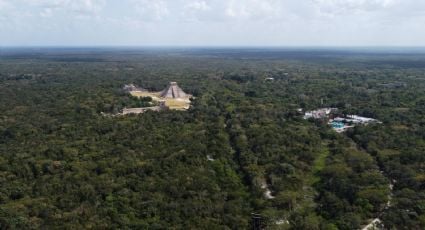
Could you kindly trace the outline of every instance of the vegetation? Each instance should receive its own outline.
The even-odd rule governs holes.
[[[116,229],[248,229],[251,225],[251,212],[260,213],[269,229],[358,229],[379,215],[388,229],[425,229],[425,64],[425,55],[412,53],[368,53],[336,51],[252,50],[99,50],[73,52],[57,49],[46,49],[38,52],[17,50],[0,50],[0,218],[0,229]],[[116,117],[102,116],[101,112],[115,113],[126,107],[144,107],[152,104],[152,98],[130,96],[121,90],[123,85],[132,82],[151,91],[160,91],[171,81],[177,81],[185,91],[195,96],[191,109],[184,111],[147,112],[143,114]],[[312,109],[322,106],[339,107],[342,111],[380,119],[384,123],[357,127],[344,134],[336,134],[325,122],[303,120],[297,108]],[[273,199],[266,198],[264,184],[270,189]],[[271,76],[274,81],[264,81]]]

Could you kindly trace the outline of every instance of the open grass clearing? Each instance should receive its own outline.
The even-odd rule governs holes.
[[[160,96],[160,92],[151,92],[137,91],[133,91],[129,93],[132,94],[130,95],[137,97],[150,97],[155,101],[164,101],[166,106],[173,110],[184,110],[188,109],[191,103],[190,100],[186,99],[182,99],[176,98],[178,99],[170,98],[161,98]]]

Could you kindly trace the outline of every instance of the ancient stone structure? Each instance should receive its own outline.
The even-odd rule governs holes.
[[[147,91],[142,88],[135,86],[137,85],[131,84],[127,84],[123,86],[123,90],[127,92],[142,91]]]
[[[190,97],[190,95],[185,93],[177,84],[176,82],[170,82],[166,89],[164,90],[160,93],[160,97],[165,98],[175,98],[173,99],[182,98],[186,98]]]
[[[162,107],[160,106],[153,106],[155,107],[151,107],[135,108],[124,108],[122,112],[122,113],[118,114],[121,115],[136,114],[140,114],[145,112],[148,111],[157,111],[157,112],[162,110]]]

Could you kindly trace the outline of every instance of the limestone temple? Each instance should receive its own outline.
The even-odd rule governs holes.
[[[175,98],[173,99],[180,98],[187,98],[190,96],[184,92],[177,84],[177,82],[170,82],[168,86],[160,93],[160,97],[165,98]]]

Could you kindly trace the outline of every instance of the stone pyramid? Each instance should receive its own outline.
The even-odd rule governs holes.
[[[176,82],[170,82],[166,89],[165,89],[161,92],[160,96],[164,98],[187,98],[191,95],[186,94],[177,84]]]

